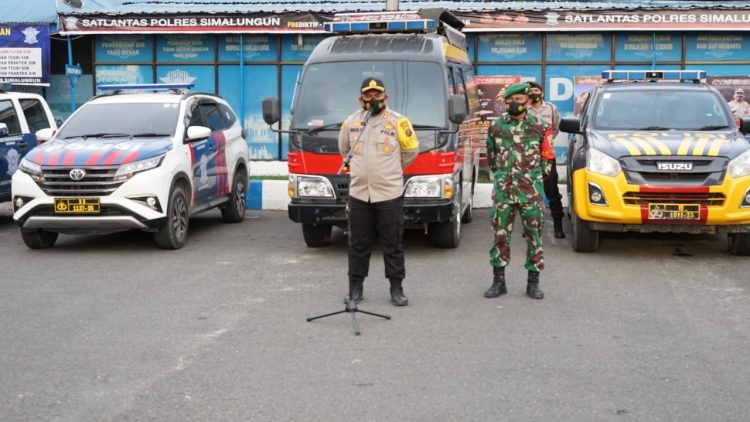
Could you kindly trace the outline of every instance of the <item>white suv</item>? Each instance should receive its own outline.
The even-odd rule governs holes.
[[[25,245],[33,249],[53,247],[59,233],[106,233],[134,229],[154,232],[156,244],[165,249],[180,249],[186,242],[189,218],[192,214],[216,207],[220,207],[224,222],[236,223],[244,220],[248,179],[249,151],[236,116],[226,101],[212,94],[171,92],[123,93],[124,88],[156,89],[156,85],[107,87],[116,91],[93,98],[73,114],[56,133],[52,128],[37,131],[38,140],[50,140],[30,151],[22,161],[12,180],[13,219],[19,224]]]

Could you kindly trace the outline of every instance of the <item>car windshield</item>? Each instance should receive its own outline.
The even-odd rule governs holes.
[[[178,120],[179,105],[175,103],[120,103],[116,104],[89,104],[83,107],[65,123],[58,135],[58,139],[65,139],[81,137],[89,138],[122,136],[123,137],[170,136],[174,134]]]
[[[362,81],[368,77],[374,77],[384,82],[388,96],[388,107],[408,117],[415,127],[444,127],[446,123],[446,91],[443,72],[437,63],[406,61],[364,61],[360,62],[343,62],[312,64],[308,66],[297,95],[297,101],[292,123],[294,129],[308,129],[342,122],[361,106],[357,101]]]
[[[596,104],[592,124],[596,129],[607,130],[714,130],[728,128],[734,124],[728,111],[725,101],[713,91],[701,90],[665,90],[650,89],[646,91],[612,91],[603,93]]]

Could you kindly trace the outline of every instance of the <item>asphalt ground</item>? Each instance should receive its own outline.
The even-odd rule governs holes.
[[[547,298],[538,302],[525,296],[524,246],[518,223],[512,239],[514,255],[508,270],[509,295],[489,300],[481,295],[490,283],[488,210],[478,210],[474,223],[464,225],[464,237],[458,250],[434,249],[419,231],[405,233],[408,308],[391,306],[380,251],[375,251],[361,309],[392,315],[391,321],[357,313],[362,335],[355,337],[348,313],[307,323],[306,317],[342,310],[346,286],[346,239],[338,229],[331,247],[312,249],[303,244],[300,227],[289,221],[284,211],[252,211],[242,224],[225,225],[216,211],[192,218],[188,246],[178,251],[157,250],[149,233],[129,232],[103,236],[63,236],[51,250],[31,251],[24,246],[6,203],[0,210],[0,421],[687,421],[750,421],[750,260],[725,253],[719,236],[617,234],[605,236],[597,254],[576,254],[566,240],[553,240],[549,224],[544,232],[546,269],[540,279]]]

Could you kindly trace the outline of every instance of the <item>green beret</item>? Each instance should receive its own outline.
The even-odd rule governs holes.
[[[529,93],[530,87],[528,83],[519,83],[510,86],[506,90],[504,94],[504,98],[506,99],[515,94],[521,94],[528,95]]]

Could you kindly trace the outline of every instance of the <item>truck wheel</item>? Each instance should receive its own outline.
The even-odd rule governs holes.
[[[462,218],[462,223],[470,223],[472,222],[474,217],[473,214],[473,195],[474,194],[470,195],[469,203],[466,210],[464,212]]]
[[[244,172],[240,171],[235,176],[232,184],[230,200],[227,203],[225,207],[221,209],[222,216],[224,223],[238,223],[243,221],[245,216],[246,206],[247,177]]]
[[[181,248],[185,245],[188,231],[189,215],[189,210],[187,196],[182,185],[175,185],[170,195],[167,211],[167,222],[157,230],[154,236],[157,246],[162,249],[177,249]]]
[[[328,224],[315,224],[303,223],[302,225],[303,237],[308,247],[320,247],[330,245],[332,225]]]
[[[428,229],[429,236],[432,243],[435,247],[444,248],[455,248],[459,246],[461,238],[461,201],[461,193],[459,188],[451,217],[448,221],[437,223],[431,223]]]
[[[27,247],[31,249],[45,249],[53,247],[59,235],[57,232],[52,232],[39,229],[39,230],[28,231],[22,230],[21,231],[22,238]]]
[[[573,235],[572,244],[573,250],[577,252],[594,252],[598,250],[600,245],[599,232],[591,229],[588,222],[579,218],[571,202],[570,211]]]
[[[746,256],[750,255],[750,233],[727,233],[728,246],[728,250],[731,254],[735,255]]]

